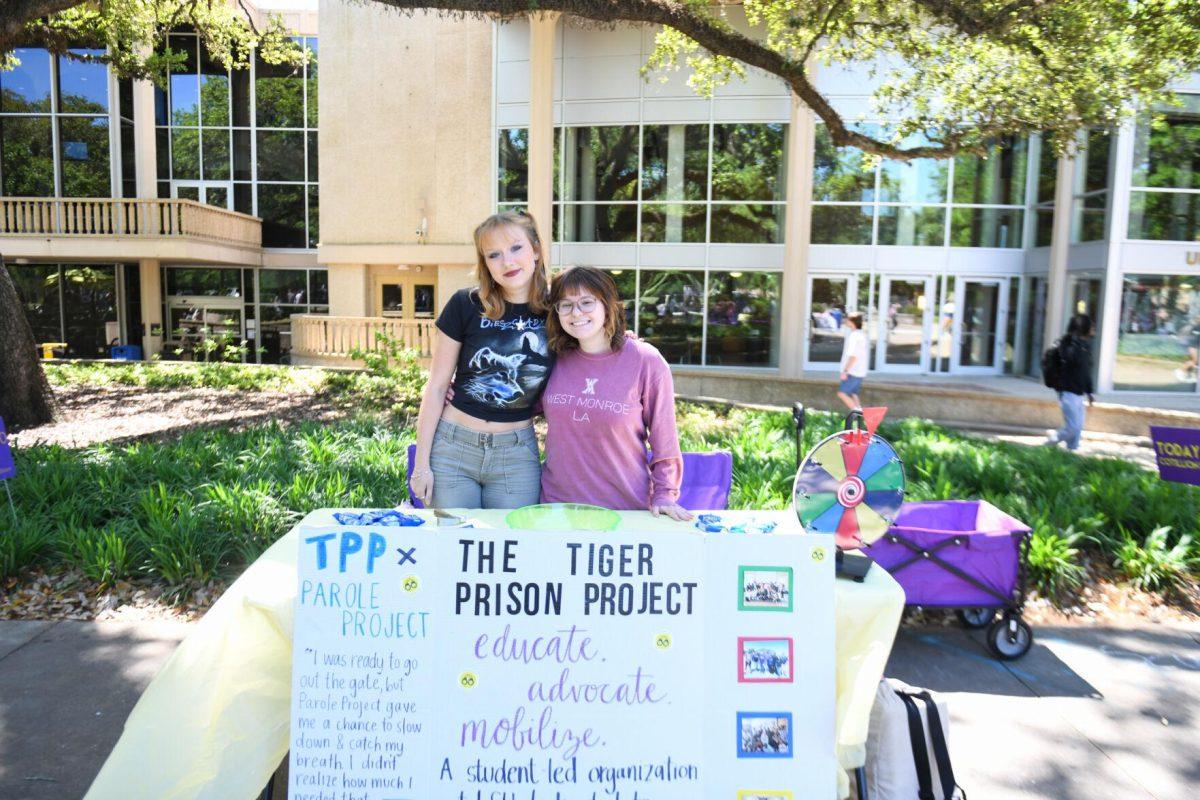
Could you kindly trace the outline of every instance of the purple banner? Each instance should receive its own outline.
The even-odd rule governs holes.
[[[1161,478],[1165,480],[1196,485],[1200,485],[1200,429],[1151,426],[1151,434]]]
[[[15,476],[16,470],[3,421],[0,417],[0,480],[4,480]]]

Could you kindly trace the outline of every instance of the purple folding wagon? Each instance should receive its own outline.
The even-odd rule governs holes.
[[[1025,595],[1025,552],[1031,528],[985,501],[930,501],[903,503],[887,533],[863,551],[895,577],[905,590],[907,605],[957,609],[960,619],[969,628],[987,628],[986,639],[990,651],[998,658],[1007,660],[1022,657],[1032,645],[1032,629],[1021,617]]]

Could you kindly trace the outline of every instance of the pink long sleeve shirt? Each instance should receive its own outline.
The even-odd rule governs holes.
[[[673,381],[668,365],[654,346],[628,338],[618,351],[591,356],[576,349],[558,357],[541,399],[548,426],[542,481],[542,502],[581,502],[619,510],[644,510],[651,505],[677,502],[682,478],[682,460],[675,420]]]

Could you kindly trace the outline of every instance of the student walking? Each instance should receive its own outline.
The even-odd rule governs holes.
[[[1067,332],[1059,342],[1055,349],[1058,371],[1057,390],[1064,421],[1063,427],[1049,432],[1047,444],[1054,445],[1062,441],[1070,451],[1078,450],[1085,419],[1084,397],[1090,405],[1094,404],[1090,341],[1093,335],[1093,322],[1087,314],[1077,314],[1070,319]]]
[[[868,342],[866,333],[862,330],[863,324],[863,317],[861,313],[853,313],[845,316],[844,325],[850,330],[844,341],[840,370],[840,382],[837,395],[850,411],[861,411],[860,393],[863,380],[868,371]]]

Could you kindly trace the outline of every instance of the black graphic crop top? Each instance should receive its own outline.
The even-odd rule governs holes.
[[[461,344],[453,385],[454,395],[451,405],[472,416],[486,421],[505,422],[528,420],[547,380],[552,366],[544,315],[533,314],[527,304],[507,304],[502,319],[492,320],[485,317],[477,289],[462,289],[454,293],[437,319],[437,328]]]

